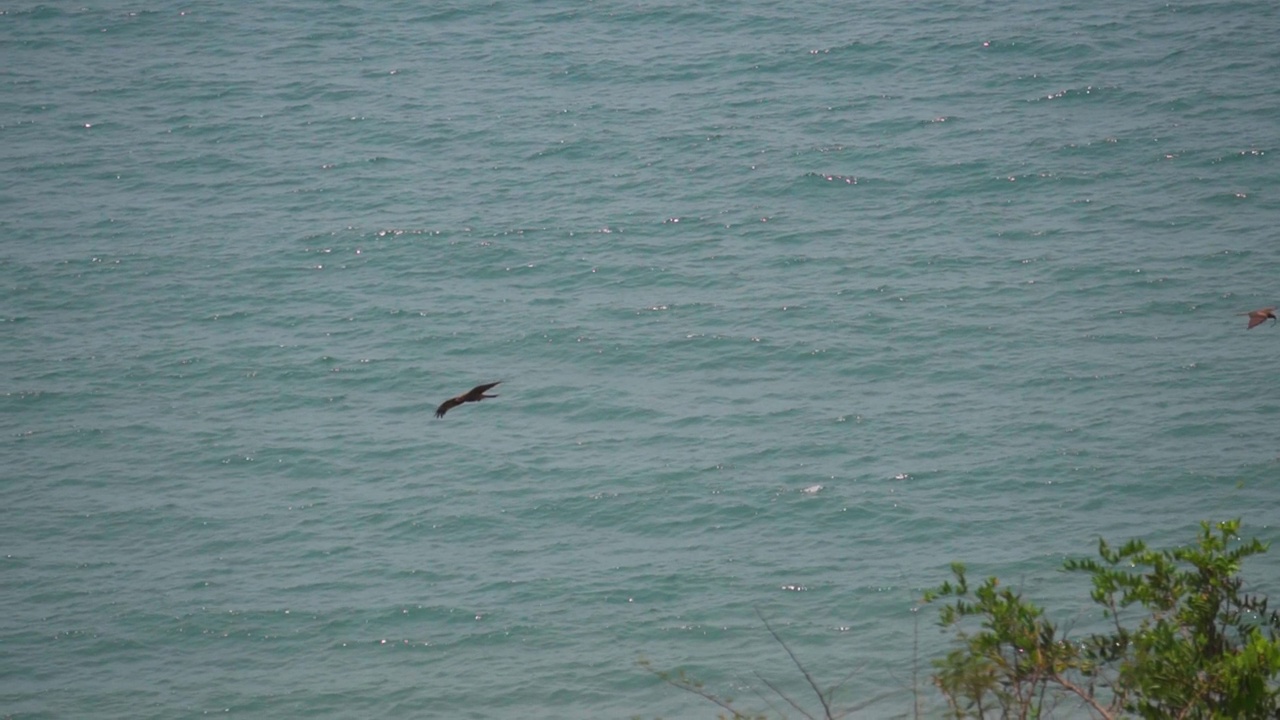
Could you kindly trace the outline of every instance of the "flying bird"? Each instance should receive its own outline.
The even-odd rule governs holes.
[[[483,394],[503,381],[498,381],[492,383],[479,385],[466,392],[448,400],[439,405],[435,413],[436,418],[442,418],[451,409],[466,402],[478,402],[486,398],[493,398],[499,396]]]
[[[1269,319],[1275,323],[1277,319],[1275,313],[1276,307],[1268,307],[1241,314],[1249,316],[1247,329],[1251,329]]]

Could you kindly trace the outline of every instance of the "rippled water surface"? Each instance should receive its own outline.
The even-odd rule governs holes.
[[[1088,623],[1087,584],[1057,571],[1064,557],[1090,554],[1099,536],[1189,542],[1199,521],[1243,517],[1246,535],[1276,540],[1280,327],[1246,328],[1241,312],[1278,303],[1279,10],[1272,3],[1097,3],[787,4],[749,3],[410,3],[13,6],[0,13],[0,330],[3,583],[0,587],[0,708],[16,717],[713,717],[717,707],[663,684],[637,664],[686,671],[752,707],[762,676],[804,697],[803,681],[760,621],[763,614],[824,685],[852,675],[836,699],[872,718],[912,717],[914,670],[926,712],[942,709],[923,676],[947,642],[919,597],[961,559],[977,574],[999,574],[1067,617]],[[478,383],[500,379],[499,398],[432,417],[437,403]],[[1263,556],[1244,573],[1275,596],[1280,560]]]

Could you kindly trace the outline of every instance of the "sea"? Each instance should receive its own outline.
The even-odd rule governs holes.
[[[1157,2],[663,0],[52,1],[0,7],[0,717],[11,718],[715,718],[718,700],[772,717],[823,716],[810,680],[849,718],[935,718],[947,709],[929,677],[955,640],[922,596],[964,562],[972,582],[995,575],[1078,636],[1101,619],[1086,576],[1061,570],[1064,559],[1095,557],[1099,539],[1173,547],[1195,542],[1202,523],[1240,518],[1243,538],[1280,539],[1280,328],[1242,315],[1280,302],[1280,6],[1270,0]],[[1243,564],[1248,589],[1280,598],[1280,546]],[[433,415],[443,400],[499,379],[498,397]]]

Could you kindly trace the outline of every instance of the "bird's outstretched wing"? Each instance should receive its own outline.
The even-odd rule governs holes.
[[[475,387],[462,396],[464,402],[479,401],[486,397],[497,397],[495,396],[487,396],[483,394],[502,382],[497,380],[497,382],[480,385]]]
[[[451,409],[465,402],[457,397],[447,400],[438,406],[435,413],[435,417],[439,418],[443,418],[446,413]]]
[[[1249,318],[1247,329],[1251,329],[1269,319],[1275,319],[1274,311],[1276,307],[1268,307],[1246,313]]]
[[[466,392],[448,400],[439,405],[435,413],[436,418],[442,418],[451,409],[461,404],[468,402],[477,402],[487,398],[497,397],[497,395],[485,395],[484,393],[502,382],[501,380],[496,382],[490,383],[477,386]]]

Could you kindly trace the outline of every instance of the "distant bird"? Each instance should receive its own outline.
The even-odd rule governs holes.
[[[467,392],[450,399],[440,404],[435,413],[436,418],[443,418],[447,411],[459,405],[469,402],[478,402],[486,398],[493,398],[499,396],[483,394],[503,381],[498,381],[493,383],[478,385]]]
[[[1275,313],[1276,307],[1268,307],[1241,314],[1249,317],[1247,329],[1251,329],[1269,319],[1275,323],[1277,319]]]

